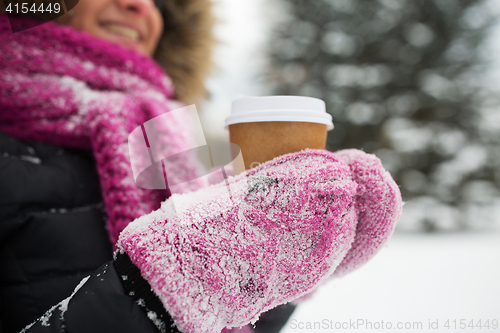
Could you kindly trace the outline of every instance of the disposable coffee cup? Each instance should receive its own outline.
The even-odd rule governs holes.
[[[246,169],[250,169],[279,156],[308,148],[315,149],[326,149],[327,131],[334,129],[331,115],[327,113],[324,101],[316,98],[297,96],[266,96],[262,97],[246,96],[237,98],[232,103],[231,115],[226,118],[225,126],[229,129],[230,141],[240,147],[244,165],[233,165],[235,174],[239,173]]]

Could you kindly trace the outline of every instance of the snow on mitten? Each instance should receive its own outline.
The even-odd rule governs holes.
[[[254,332],[251,326],[249,325],[247,325],[240,328],[232,328],[230,329],[224,328],[221,333],[252,333]]]
[[[348,149],[335,152],[334,154],[346,162],[351,170],[352,178],[358,185],[356,200],[356,210],[358,217],[355,239],[350,250],[331,276],[338,277],[346,274],[358,268],[371,259],[387,242],[393,232],[402,210],[402,202],[400,190],[390,174],[383,167],[381,162],[375,155],[354,149]],[[294,304],[298,304],[313,297],[314,291],[293,301]]]
[[[350,168],[342,159],[327,151],[307,149],[301,152],[283,155],[235,177],[228,177],[228,185],[224,182],[191,193],[175,194],[163,203],[161,208],[130,223],[120,236],[117,244],[120,250],[128,255],[159,298],[180,331],[187,333],[220,332],[223,328],[240,327],[256,321],[261,313],[307,293],[332,273],[345,256],[354,239],[357,217],[355,200],[358,186],[353,180]]]
[[[355,239],[350,250],[332,275],[338,277],[357,269],[369,260],[385,245],[392,234],[402,211],[402,200],[400,190],[390,174],[384,168],[381,162],[375,155],[354,149],[347,149],[334,153],[349,165],[353,176],[353,180],[358,184],[358,192],[356,196],[356,210],[358,214],[358,220]]]

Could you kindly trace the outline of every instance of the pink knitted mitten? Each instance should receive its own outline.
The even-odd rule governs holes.
[[[398,187],[388,172],[384,169],[380,160],[374,155],[355,149],[348,149],[335,152],[336,156],[345,161],[351,170],[352,178],[358,185],[355,202],[358,219],[355,238],[349,251],[332,275],[332,277],[338,277],[346,274],[360,267],[375,255],[387,242],[393,232],[402,210],[402,198]],[[296,304],[308,299],[315,293],[312,292],[292,301]]]
[[[223,328],[239,327],[256,321],[260,313],[290,301],[310,291],[321,281],[330,276],[347,253],[354,239],[357,220],[356,196],[359,191],[349,166],[335,154],[321,150],[305,150],[300,152],[281,156],[228,180],[231,196],[229,198],[227,185],[223,182],[195,192],[174,195],[163,203],[161,209],[136,219],[121,233],[117,246],[131,258],[182,332],[220,332]]]
[[[402,200],[400,190],[389,173],[384,169],[380,160],[374,155],[355,149],[340,150],[334,153],[348,164],[352,172],[354,181],[359,185],[356,200],[356,204],[358,212],[358,220],[355,239],[350,250],[335,271],[333,276],[341,276],[358,268],[374,256],[387,242],[393,232],[402,210]]]

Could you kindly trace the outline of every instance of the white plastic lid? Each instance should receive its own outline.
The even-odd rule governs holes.
[[[231,114],[225,121],[225,128],[233,124],[251,122],[286,121],[309,122],[318,123],[327,125],[327,131],[332,130],[334,127],[332,120],[332,116],[326,112],[325,102],[317,98],[298,96],[266,96],[262,97],[250,96],[243,97],[239,97],[233,100]]]

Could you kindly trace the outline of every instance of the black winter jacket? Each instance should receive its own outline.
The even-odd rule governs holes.
[[[105,226],[105,214],[100,189],[99,180],[92,153],[88,151],[65,149],[41,143],[28,143],[15,139],[0,130],[0,309],[2,333],[17,332],[36,319],[53,305],[70,295],[77,284],[104,263],[112,259],[112,248]]]
[[[129,295],[131,279],[126,283],[120,279],[120,271],[131,270],[137,273],[137,278],[131,283],[146,284],[136,267],[126,260],[121,260],[119,265],[112,261],[112,248],[105,225],[106,217],[94,158],[91,151],[63,148],[43,143],[18,140],[0,131],[0,333],[15,333],[42,316],[27,332],[90,332],[94,333],[127,332],[156,333],[158,329],[148,317],[148,310],[138,305],[138,301]],[[291,305],[285,305],[269,311],[262,315],[256,326],[256,332],[278,332],[286,322],[295,308]],[[159,300],[150,292],[150,288],[144,288],[151,299],[148,303],[164,314],[164,321],[169,322],[170,318],[163,308],[158,309]],[[62,300],[70,296],[79,283],[90,275],[89,279],[66,303]]]

